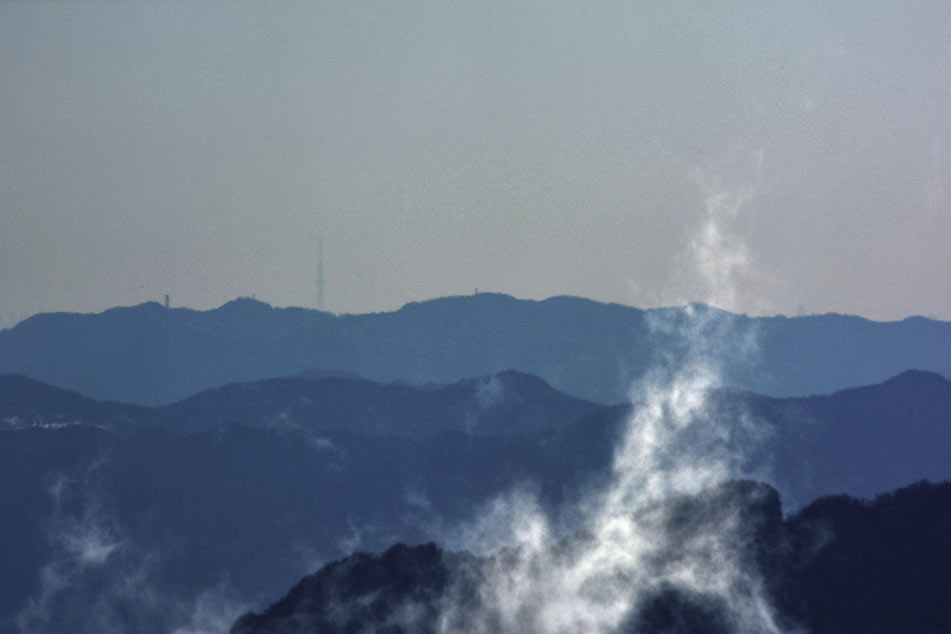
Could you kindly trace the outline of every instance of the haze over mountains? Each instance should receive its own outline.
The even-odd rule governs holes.
[[[0,634],[951,634],[951,116],[951,2],[422,2],[0,2]]]
[[[396,312],[341,316],[297,308],[275,308],[251,299],[238,299],[213,310],[166,309],[156,302],[109,310],[99,314],[40,313],[0,333],[0,372],[21,374],[99,399],[151,405],[169,403],[224,384],[295,375],[315,368],[349,372],[378,382],[448,383],[511,369],[538,376],[560,391],[602,404],[627,402],[632,384],[659,361],[668,363],[689,346],[689,323],[684,308],[644,310],[572,297],[557,297],[540,302],[486,293],[408,304]],[[717,314],[723,324],[722,337],[736,337],[738,351],[754,332],[756,349],[723,361],[723,385],[771,396],[802,396],[880,382],[907,369],[929,370],[951,377],[951,323],[915,317],[898,322],[874,322],[846,315],[754,318],[703,308]]]

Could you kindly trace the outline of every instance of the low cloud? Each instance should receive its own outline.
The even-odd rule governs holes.
[[[46,527],[50,558],[39,571],[39,588],[13,620],[17,634],[209,634],[225,633],[235,619],[250,607],[224,582],[204,590],[193,597],[185,597],[160,582],[163,560],[159,550],[139,546],[102,505],[91,477],[79,480],[59,476],[52,479],[47,491],[53,502],[53,514]]]

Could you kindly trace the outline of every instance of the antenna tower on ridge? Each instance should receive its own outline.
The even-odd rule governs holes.
[[[317,299],[317,310],[324,311],[324,273],[322,253],[322,239],[318,238],[318,254]]]

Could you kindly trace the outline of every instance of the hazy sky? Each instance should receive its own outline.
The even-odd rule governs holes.
[[[756,2],[421,2],[0,2],[0,327],[41,310],[93,311],[171,296],[172,304],[206,309],[245,294],[279,305],[316,305],[317,238],[323,239],[326,308],[338,312],[390,311],[409,301],[486,290],[539,299],[566,293],[643,307],[704,300],[751,313],[848,312],[885,320],[923,313],[951,320],[951,5],[944,0]]]

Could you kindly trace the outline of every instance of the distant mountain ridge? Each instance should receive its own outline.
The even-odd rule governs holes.
[[[145,406],[99,401],[82,395],[74,391],[53,386],[25,376],[16,374],[0,374],[0,430],[36,427],[57,427],[79,424],[108,428],[115,431],[127,426],[138,428],[152,418],[152,409]]]
[[[147,430],[180,434],[213,432],[235,427],[323,436],[340,431],[356,438],[396,437],[421,441],[448,432],[487,437],[520,436],[537,443],[546,434],[574,435],[575,456],[561,456],[572,469],[588,471],[606,468],[612,442],[631,411],[631,405],[606,407],[561,393],[537,377],[512,370],[444,385],[411,386],[317,373],[318,381],[294,377],[225,385],[164,406],[150,407],[95,400],[18,375],[0,375],[0,430],[81,425],[99,427],[121,438]],[[845,493],[866,498],[920,478],[938,481],[951,477],[951,381],[936,373],[910,369],[879,384],[855,387],[823,395],[780,398],[722,387],[709,393],[707,416],[723,421],[738,416],[751,416],[768,434],[760,446],[745,449],[771,467],[770,483],[778,487],[789,504],[799,505],[826,493]]]
[[[742,411],[769,424],[774,435],[765,445],[772,471],[771,483],[780,489],[788,505],[796,507],[820,496],[836,492],[867,498],[918,480],[942,481],[951,478],[951,408],[951,381],[938,373],[909,370],[880,383],[841,390],[829,394],[804,397],[776,398],[747,393],[739,394],[721,391],[711,399],[711,411],[718,415],[742,405]]]
[[[340,316],[301,308],[274,308],[253,299],[237,299],[213,310],[167,309],[155,302],[92,314],[53,313],[36,315],[0,333],[0,372],[21,374],[99,399],[151,405],[175,402],[201,391],[227,384],[296,375],[313,368],[330,368],[384,383],[443,384],[511,369],[541,377],[558,390],[601,404],[625,402],[632,384],[661,359],[684,348],[687,334],[681,330],[685,308],[644,310],[572,297],[555,297],[543,301],[521,300],[500,294],[483,293],[408,304],[396,312]],[[911,367],[951,375],[951,323],[916,317],[897,322],[873,322],[857,317],[839,315],[752,318],[706,308],[724,322],[724,333],[757,332],[758,353],[747,359],[725,364],[723,379],[728,386],[773,396],[802,396],[880,382]],[[670,328],[651,328],[660,321]]]
[[[565,426],[595,412],[603,406],[559,392],[540,379],[520,372],[508,371],[445,385],[418,386],[386,384],[329,373],[306,373],[319,379],[292,377],[226,385],[207,390],[172,404],[152,407],[99,401],[16,374],[0,374],[0,428],[55,427],[71,424],[84,424],[100,427],[123,437],[148,428],[189,434],[217,429],[223,425],[275,429],[299,429],[315,432],[336,430],[367,437],[392,436],[420,438],[451,430],[480,435],[504,435],[527,434]]]
[[[316,381],[299,378],[284,378],[223,386],[159,409],[172,420],[183,421],[187,428],[195,428],[196,422],[217,420],[250,426],[301,426],[312,430],[338,429],[369,437],[391,435],[420,439],[440,431],[453,430],[482,435],[524,434],[564,426],[592,413],[601,406],[557,391],[537,377],[514,371],[508,371],[440,386],[420,387],[394,384],[385,385],[364,379],[330,377]]]

